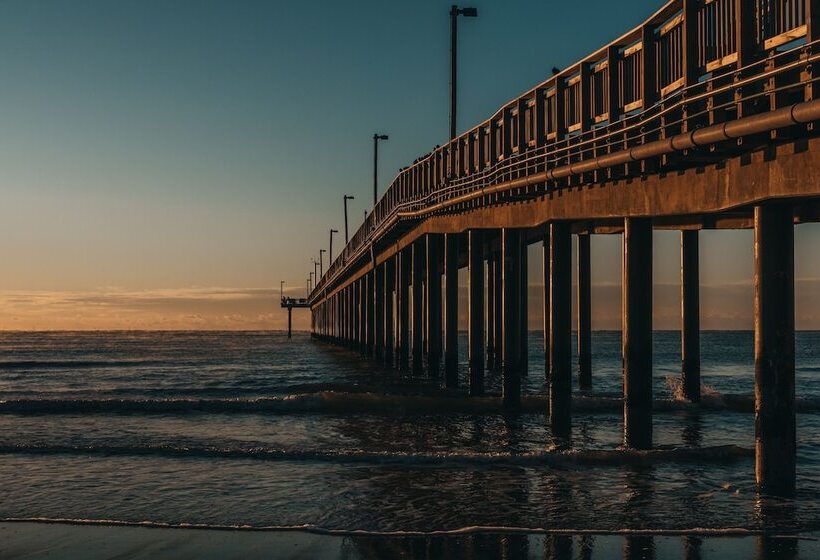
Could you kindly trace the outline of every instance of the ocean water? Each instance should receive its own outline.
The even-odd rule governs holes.
[[[518,414],[504,413],[493,396],[469,403],[460,394],[439,389],[440,380],[420,378],[375,365],[357,354],[298,334],[291,341],[279,332],[158,333],[99,332],[95,333],[0,333],[0,520],[75,520],[218,527],[297,528],[366,534],[448,532],[477,527],[602,533],[647,532],[729,535],[744,531],[811,532],[820,528],[820,332],[801,332],[797,334],[798,454],[798,498],[788,501],[759,495],[754,485],[754,418],[749,408],[753,391],[753,337],[751,332],[705,332],[702,337],[702,366],[707,405],[696,409],[675,399],[675,380],[679,370],[679,335],[673,331],[655,334],[655,451],[642,454],[621,449],[622,419],[617,396],[621,389],[620,334],[612,331],[593,334],[594,390],[583,395],[576,391],[571,441],[553,439],[543,409],[544,371],[541,333],[530,332],[529,374],[524,384],[527,406]],[[488,374],[489,391],[498,390],[498,374]],[[466,382],[466,356],[462,356],[462,383]]]

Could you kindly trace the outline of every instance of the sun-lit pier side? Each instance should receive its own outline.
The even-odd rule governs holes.
[[[353,348],[419,374],[438,375],[443,363],[445,385],[455,386],[458,269],[468,267],[470,394],[482,395],[485,367],[502,370],[503,402],[513,409],[520,403],[521,375],[526,371],[527,246],[543,244],[545,342],[551,425],[556,433],[567,433],[571,426],[571,376],[577,373],[582,389],[595,385],[590,362],[590,235],[623,234],[623,325],[624,443],[637,449],[652,447],[652,238],[655,228],[681,231],[681,277],[682,385],[686,396],[696,403],[700,399],[698,230],[754,228],[755,245],[756,474],[765,493],[788,495],[795,491],[794,302],[793,226],[820,218],[820,159],[814,122],[820,119],[820,100],[814,100],[814,68],[820,61],[820,0],[674,0],[627,34],[503,106],[495,115],[404,168],[309,295],[315,335]],[[571,364],[572,235],[578,235],[578,369]]]

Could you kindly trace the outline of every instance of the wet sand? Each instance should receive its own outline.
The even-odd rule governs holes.
[[[456,558],[475,559],[506,558],[512,560],[537,559],[612,558],[705,559],[820,559],[820,535],[783,536],[611,535],[564,535],[476,533],[445,536],[388,536],[328,535],[299,531],[266,531],[150,528],[144,527],[15,522],[0,523],[0,557],[5,560],[50,558],[63,560],[84,559],[263,559],[325,559]]]

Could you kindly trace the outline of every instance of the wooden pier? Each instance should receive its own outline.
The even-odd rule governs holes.
[[[762,492],[789,496],[795,492],[796,451],[794,365],[794,225],[820,219],[820,140],[817,136],[820,100],[814,100],[815,68],[820,62],[820,0],[673,0],[625,35],[502,106],[494,115],[403,168],[364,222],[309,295],[314,334],[418,375],[438,376],[443,363],[445,385],[456,386],[458,269],[468,268],[469,394],[483,395],[486,368],[502,370],[503,403],[514,410],[521,401],[521,375],[526,373],[527,246],[543,243],[545,346],[552,430],[558,434],[571,430],[571,385],[576,373],[582,390],[595,386],[591,362],[590,240],[593,235],[623,235],[623,308],[624,444],[636,448],[652,448],[652,232],[661,229],[681,231],[681,277],[682,387],[688,400],[700,400],[699,230],[753,228],[755,250],[756,474]],[[578,236],[578,371],[571,362],[572,235]]]

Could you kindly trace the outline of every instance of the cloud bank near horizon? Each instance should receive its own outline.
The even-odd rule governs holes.
[[[274,288],[195,287],[180,289],[128,290],[114,286],[87,291],[0,291],[0,330],[281,330],[287,327],[287,313],[279,307],[279,290]],[[753,328],[753,286],[751,281],[701,286],[701,321],[703,329],[733,329],[744,330]],[[619,284],[594,284],[592,289],[593,329],[618,330],[621,324],[621,288]],[[803,278],[796,281],[796,322],[799,329],[820,329],[820,278]],[[654,328],[675,330],[679,327],[679,286],[674,284],[654,284]],[[529,323],[532,330],[541,329],[543,287],[538,285],[530,285]],[[304,310],[294,310],[294,329],[305,330],[309,327],[309,313]],[[466,329],[466,289],[461,286],[459,310],[461,327]],[[304,288],[285,288],[285,294],[302,297]]]

